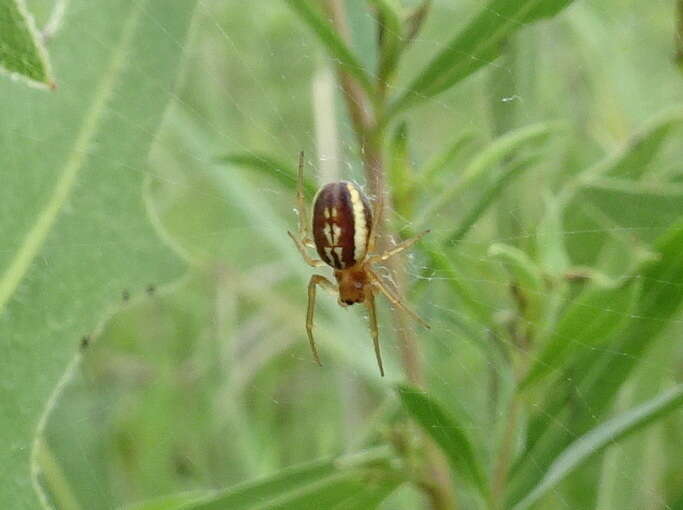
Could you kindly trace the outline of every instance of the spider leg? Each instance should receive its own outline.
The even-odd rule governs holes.
[[[304,152],[300,151],[299,155],[298,172],[296,197],[297,201],[296,209],[298,218],[298,228],[299,238],[304,246],[315,246],[310,238],[308,218],[305,200],[304,185]]]
[[[288,234],[293,241],[306,263],[312,267],[320,267],[326,264],[321,260],[312,258],[306,250],[305,240],[301,240],[296,238],[289,230]]]
[[[376,188],[378,189],[373,210],[373,215],[370,236],[368,243],[367,253],[371,253],[374,249],[376,242],[377,235],[383,214],[384,206],[383,201],[384,197],[380,190],[381,188],[378,181]]]
[[[401,301],[399,297],[389,290],[376,273],[369,268],[365,269],[371,281],[385,296],[391,303],[409,315],[423,326],[430,330],[430,325],[423,319],[410,309]]]
[[[369,256],[367,259],[368,264],[376,263],[381,261],[385,261],[390,258],[402,252],[410,247],[419,240],[431,231],[427,230],[412,238],[403,241],[396,246],[392,248],[387,250],[383,253]]]
[[[320,275],[313,275],[309,281],[308,290],[308,302],[306,326],[307,333],[314,359],[319,366],[322,366],[312,332],[316,300],[316,287],[319,285],[333,291],[337,290],[335,285],[325,277]]]
[[[381,355],[379,341],[379,333],[374,298],[372,291],[367,291],[365,302],[368,312],[371,333],[378,365],[382,377],[384,377],[384,372]]]

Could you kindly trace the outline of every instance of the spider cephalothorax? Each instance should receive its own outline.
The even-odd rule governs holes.
[[[403,242],[381,254],[371,255],[374,248],[376,232],[381,211],[381,205],[374,216],[368,199],[356,184],[346,181],[333,182],[323,186],[316,195],[313,205],[313,215],[310,234],[307,220],[303,188],[303,152],[299,160],[299,175],[297,191],[297,206],[299,218],[299,238],[288,232],[307,263],[315,268],[327,264],[333,268],[338,285],[320,275],[312,275],[308,288],[307,332],[315,360],[321,364],[312,333],[316,286],[320,285],[338,294],[340,305],[345,306],[363,302],[367,306],[375,351],[381,375],[384,373],[379,346],[377,321],[374,302],[375,291],[381,291],[394,306],[399,307],[427,327],[429,326],[402,303],[398,296],[388,289],[370,266],[375,263],[386,260],[408,248],[427,232]],[[321,260],[312,259],[305,248],[314,246]]]

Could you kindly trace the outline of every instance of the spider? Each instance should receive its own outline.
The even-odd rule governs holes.
[[[344,307],[363,302],[367,306],[371,334],[380,374],[384,375],[379,343],[379,333],[374,298],[375,293],[380,292],[394,305],[428,328],[428,324],[405,305],[395,293],[389,289],[371,267],[375,263],[382,262],[404,251],[430,231],[425,231],[413,238],[406,240],[380,254],[373,254],[382,206],[380,196],[377,202],[377,212],[374,216],[367,198],[356,184],[346,181],[331,182],[321,187],[314,198],[312,222],[309,227],[306,211],[303,180],[304,156],[303,151],[299,155],[297,190],[298,238],[288,232],[306,263],[313,267],[328,265],[333,268],[337,285],[324,276],[316,274],[311,277],[308,286],[308,303],[306,325],[307,334],[314,359],[318,365],[322,366],[313,335],[313,325],[317,285],[338,294],[338,304]],[[311,258],[306,247],[315,248],[320,259]]]

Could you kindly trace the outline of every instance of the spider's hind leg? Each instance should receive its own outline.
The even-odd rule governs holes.
[[[323,276],[319,275],[313,275],[309,281],[308,290],[308,302],[306,326],[307,334],[314,359],[319,366],[322,366],[312,332],[316,300],[316,288],[319,285],[336,293],[337,289],[333,283]]]

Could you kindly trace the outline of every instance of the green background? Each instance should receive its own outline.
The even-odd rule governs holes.
[[[394,384],[404,381],[389,305],[380,302],[381,339],[387,377],[379,378],[363,309],[339,309],[334,298],[320,292],[315,331],[324,367],[313,365],[305,335],[306,284],[311,273],[286,235],[296,224],[291,173],[300,149],[306,151],[307,177],[318,183],[320,167],[336,166],[336,177],[364,182],[357,147],[338,86],[322,114],[337,125],[338,161],[319,161],[318,79],[333,70],[328,55],[297,15],[281,1],[197,3],[167,0],[91,2],[71,0],[61,29],[48,44],[57,91],[37,91],[0,76],[0,167],[1,283],[21,276],[0,314],[0,507],[19,509],[39,508],[29,479],[32,447],[37,480],[46,501],[58,509],[117,509],[170,494],[188,493],[146,508],[178,508],[180,503],[300,463],[354,452],[382,443],[406,427]],[[507,509],[537,484],[570,439],[682,382],[680,240],[671,230],[683,216],[683,76],[674,63],[674,2],[578,0],[556,17],[524,27],[507,39],[500,58],[453,87],[400,114],[407,126],[409,172],[415,172],[411,206],[388,217],[395,228],[411,227],[440,199],[444,205],[427,217],[435,239],[448,239],[497,181],[500,170],[521,165],[460,240],[439,248],[451,263],[447,271],[418,246],[406,260],[412,305],[433,327],[417,331],[429,392],[461,426],[488,474],[504,436],[505,416],[520,365],[537,370],[520,400]],[[683,417],[678,411],[588,461],[541,498],[534,508],[683,509]],[[425,26],[403,59],[389,94],[401,95],[425,63],[481,9],[481,1],[435,1]],[[442,195],[501,135],[539,123],[541,131],[486,164],[462,194]],[[346,2],[356,53],[371,70],[375,54],[373,19],[365,1]],[[376,482],[389,498],[347,508],[414,509],[423,503],[422,493],[400,480]],[[27,269],[14,265],[64,182],[68,189]],[[469,137],[453,159],[430,180],[419,174],[456,139]],[[457,468],[454,483],[461,508],[487,508]],[[275,171],[235,163],[234,154],[264,162],[266,156],[279,162]],[[39,23],[47,19],[49,3],[32,2]],[[526,352],[514,343],[525,335],[540,339]],[[37,444],[34,436],[50,399],[51,409]],[[355,491],[357,480],[346,480],[338,490]]]

